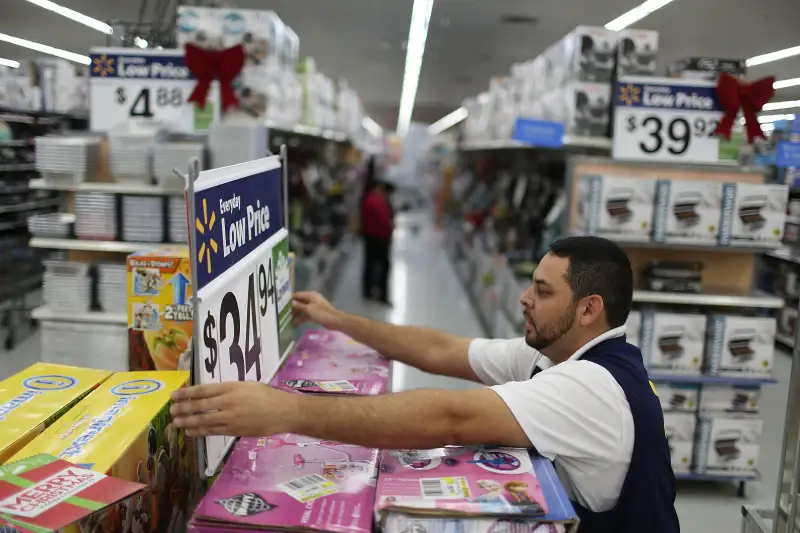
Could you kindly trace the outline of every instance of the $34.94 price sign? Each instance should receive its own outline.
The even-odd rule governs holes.
[[[705,163],[718,163],[720,158],[720,142],[714,133],[723,114],[717,102],[715,84],[701,81],[652,78],[624,78],[615,85],[614,106],[614,133],[612,145],[612,157],[616,159],[662,162]]]

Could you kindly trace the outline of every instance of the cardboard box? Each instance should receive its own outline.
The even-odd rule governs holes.
[[[656,72],[659,43],[659,32],[651,30],[626,29],[618,32],[617,57],[617,66],[616,73],[617,77],[632,76],[654,76]]]
[[[743,246],[776,247],[780,246],[784,233],[789,190],[788,186],[775,184],[766,185],[762,184],[729,183],[724,185],[723,193],[722,216],[719,243],[725,245]]]
[[[188,245],[170,245],[135,253],[127,257],[128,281],[128,322],[130,370],[189,370],[191,365],[194,306],[190,303],[194,293],[191,281],[191,263]]]
[[[0,531],[20,531],[74,533],[85,531],[131,531],[136,502],[144,496],[146,487],[142,484],[121,480],[88,470],[44,454],[0,466]],[[122,516],[132,521],[124,524]]]
[[[626,331],[626,339],[628,343],[638,347],[640,346],[641,320],[641,313],[635,310],[631,310],[625,325]]]
[[[696,417],[694,413],[668,412],[664,414],[665,429],[670,449],[673,470],[677,473],[686,473],[690,471],[693,463],[693,457],[695,441]]]
[[[594,176],[583,176],[581,183],[581,193],[579,229],[590,235],[594,235],[622,241],[641,242],[650,242],[652,232],[652,223],[656,181],[651,179],[614,176]]]
[[[564,109],[563,118],[566,133],[577,136],[590,136],[599,137],[608,135],[610,126],[610,115],[611,87],[610,83],[575,82],[558,91],[562,95]]]
[[[726,73],[735,77],[745,77],[747,70],[746,61],[742,59],[728,59],[709,57],[695,58],[685,58],[677,61],[670,65],[667,72],[668,76],[696,80],[717,81],[720,73]]]
[[[708,320],[708,331],[705,366],[707,374],[714,376],[737,377],[771,377],[775,347],[776,321],[773,317],[755,317],[711,315]]]
[[[2,426],[0,433],[0,464],[4,463],[61,416],[78,401],[110,376],[110,372],[45,363],[37,363],[24,370],[0,382],[0,422]]]
[[[618,37],[618,33],[601,27],[578,26],[562,39],[563,58],[566,65],[565,78],[569,81],[605,82],[610,82],[613,76]]]
[[[190,373],[181,371],[129,372],[115,374],[80,402],[12,458],[17,460],[39,454],[46,454],[69,461],[81,467],[121,479],[146,484],[149,490],[141,499],[134,515],[145,517],[138,527],[142,532],[155,531],[172,531],[173,527],[185,525],[187,507],[196,500],[199,483],[194,444],[185,438],[184,433],[173,426],[169,414],[170,394],[188,382]]]
[[[701,411],[718,412],[758,412],[761,393],[761,388],[757,386],[704,385],[700,393],[699,402],[699,408]]]
[[[695,471],[702,474],[725,475],[755,475],[758,462],[762,429],[762,421],[760,417],[752,415],[718,414],[701,413],[698,420],[697,441],[695,451]]]
[[[655,386],[663,412],[689,412],[693,413],[697,411],[700,387],[697,385],[670,383],[656,383]]]
[[[654,218],[653,241],[661,243],[696,244],[716,245],[718,239],[722,210],[722,184],[717,182],[688,180],[659,180],[656,191],[656,210]]]
[[[702,367],[705,344],[706,325],[707,319],[705,315],[691,314],[665,313],[649,311],[643,314],[641,338],[643,356],[647,368],[657,374],[699,375]]]

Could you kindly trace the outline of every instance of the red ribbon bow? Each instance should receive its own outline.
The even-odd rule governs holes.
[[[223,50],[210,50],[188,43],[185,47],[186,65],[198,81],[188,101],[197,103],[200,109],[204,109],[210,85],[213,80],[218,80],[220,84],[221,97],[223,112],[231,106],[239,106],[238,100],[231,84],[239,74],[243,67],[245,59],[244,47],[239,45]]]
[[[756,113],[761,110],[764,105],[771,100],[775,93],[773,85],[775,81],[774,77],[764,78],[749,84],[742,82],[728,74],[722,73],[719,78],[717,88],[717,97],[724,114],[714,134],[724,136],[728,141],[740,108],[744,116],[748,142],[752,144],[756,137],[765,137],[757,120]]]

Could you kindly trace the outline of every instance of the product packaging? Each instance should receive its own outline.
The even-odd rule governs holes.
[[[658,31],[633,29],[625,29],[618,33],[619,39],[617,49],[617,68],[616,73],[617,77],[632,76],[654,76],[656,72],[657,61],[659,46],[659,36]]]
[[[73,533],[98,530],[117,531],[131,531],[136,502],[145,497],[145,485],[109,477],[48,455],[40,454],[0,466],[0,530],[9,532],[16,531]]]
[[[645,364],[651,372],[663,375],[675,374],[680,375],[699,375],[702,367],[705,342],[707,319],[705,315],[697,314],[683,314],[648,311],[642,315],[641,343]]]
[[[787,186],[774,184],[767,185],[761,184],[730,183],[723,186],[722,219],[719,240],[720,244],[738,246],[780,247],[783,236],[786,220],[789,191]]]
[[[581,217],[579,217],[578,230],[590,235],[594,235],[620,241],[639,242],[647,242],[651,241],[653,211],[655,192],[655,181],[650,179],[613,176],[603,176],[596,175],[582,177],[580,193],[580,205]]]
[[[563,118],[566,133],[577,136],[585,136],[602,137],[608,135],[610,126],[610,113],[611,87],[610,83],[573,82],[569,84],[562,90],[557,93],[565,99],[563,105],[564,109]]]
[[[697,385],[670,383],[656,383],[655,386],[663,412],[689,412],[693,413],[697,411],[700,391],[700,387]]]
[[[615,52],[617,47],[618,33],[601,27],[578,26],[559,43],[555,45],[562,48],[561,59],[565,66],[565,78],[569,81],[604,82],[610,82],[613,76],[615,59]],[[560,59],[554,57],[554,61]]]
[[[390,513],[384,520],[380,530],[384,533],[409,533],[413,532],[438,533],[571,533],[577,530],[577,524],[543,521],[537,519],[503,518],[470,518],[466,519],[456,518],[434,518],[418,516],[412,516],[396,513]]]
[[[191,263],[188,246],[182,245],[170,245],[135,253],[127,257],[128,283],[128,323],[130,370],[189,370],[191,365],[194,309],[191,299],[194,293],[191,281]]]
[[[629,314],[628,318],[625,324],[625,329],[626,341],[631,344],[640,348],[641,318],[641,312],[632,309]]]
[[[771,317],[755,317],[711,315],[708,320],[708,335],[705,366],[707,374],[713,376],[736,377],[770,377],[772,372],[776,326],[776,320]]]
[[[670,449],[671,459],[673,471],[677,473],[687,473],[691,470],[693,454],[695,443],[696,414],[693,413],[667,412],[664,415],[665,429]]]
[[[656,189],[656,210],[654,218],[653,238],[655,242],[681,244],[716,245],[719,233],[722,209],[722,184],[717,182],[688,180],[659,180]]]
[[[743,78],[747,73],[746,61],[742,59],[728,59],[708,57],[700,58],[697,57],[681,59],[671,64],[667,71],[668,76],[696,80],[716,81],[721,73],[726,73],[735,77]]]
[[[220,527],[229,530],[245,530],[370,533],[373,529],[371,508],[374,502],[379,450],[347,445],[288,434],[266,438],[242,438],[234,447],[219,476],[195,510],[193,521],[195,527]]]
[[[701,413],[698,419],[697,442],[695,450],[695,472],[702,474],[723,475],[755,475],[758,461],[762,431],[762,419],[755,415],[748,415]]]
[[[72,407],[77,402],[111,375],[110,372],[45,363],[37,363],[24,370],[0,382],[0,421],[2,428],[0,435],[0,464],[4,463]]]
[[[126,513],[120,507],[116,515],[120,522],[108,530],[121,531],[124,521],[134,521],[133,530],[145,533],[152,531],[170,531],[186,522],[186,510],[195,500],[199,482],[194,444],[185,437],[183,432],[173,426],[169,412],[170,394],[188,382],[189,372],[126,372],[114,374],[14,456],[11,460],[15,461],[39,454],[45,454],[66,460],[80,467],[118,478],[148,485],[147,493],[136,499],[134,507]]]
[[[757,386],[704,385],[700,393],[699,402],[699,408],[702,411],[719,412],[758,412],[761,393],[761,388]]]
[[[354,341],[342,333],[325,330],[314,330],[306,332],[274,378],[270,385],[280,389],[316,393],[350,394],[357,395],[377,395],[387,391],[390,374],[391,362],[370,348]]]

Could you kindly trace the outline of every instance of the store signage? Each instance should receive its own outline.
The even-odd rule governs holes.
[[[716,84],[711,82],[665,78],[627,77],[619,80],[614,87],[614,113],[612,157],[616,159],[658,162],[705,163],[718,163],[720,159],[720,140],[714,133],[723,115],[716,97]]]
[[[184,132],[205,131],[219,116],[218,92],[215,85],[210,92],[206,109],[200,110],[196,105],[187,102],[196,82],[185,62],[183,50],[146,50],[126,48],[96,48],[91,51],[90,80],[90,128],[94,131],[108,131],[121,126],[131,119],[152,119],[163,124],[171,131]]]
[[[779,168],[786,168],[791,167],[796,168],[800,168],[800,142],[792,141],[784,141],[777,144],[775,165]]]
[[[512,139],[516,141],[534,146],[548,148],[561,148],[563,145],[564,131],[564,127],[563,123],[531,119],[518,117],[515,122],[512,134]]]
[[[190,200],[194,212],[191,224],[192,261],[194,284],[198,288],[195,300],[195,375],[202,384],[235,381],[254,381],[268,383],[277,371],[283,357],[288,354],[292,339],[291,322],[291,296],[287,241],[289,232],[284,228],[281,205],[282,175],[280,157],[274,156],[244,164],[203,172],[195,182]],[[234,439],[230,437],[207,437],[205,441],[206,471],[209,476],[214,474]]]

